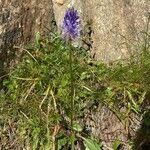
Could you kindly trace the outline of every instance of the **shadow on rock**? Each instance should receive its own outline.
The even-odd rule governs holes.
[[[21,30],[17,27],[12,29],[6,30],[6,31],[2,36],[1,34],[1,38],[3,42],[2,44],[1,42],[0,49],[0,86],[1,86],[3,78],[7,72],[9,68],[13,67],[13,65],[16,59],[16,49],[12,47],[15,45],[19,45],[17,44],[20,43]]]
[[[136,137],[134,141],[134,146],[133,150],[150,150],[150,109],[147,111],[146,112],[143,117],[140,129],[137,131]]]

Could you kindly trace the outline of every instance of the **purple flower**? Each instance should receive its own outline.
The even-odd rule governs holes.
[[[68,40],[73,40],[79,36],[80,34],[80,21],[79,16],[77,10],[76,11],[73,7],[71,8],[70,8],[66,11],[63,22],[63,34],[64,38],[66,38]]]

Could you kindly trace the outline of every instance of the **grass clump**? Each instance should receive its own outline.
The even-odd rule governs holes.
[[[0,141],[1,147],[16,148],[45,149],[50,149],[54,148],[63,149],[69,149],[70,143],[68,136],[70,136],[70,118],[71,112],[69,95],[70,83],[69,58],[69,46],[64,43],[61,39],[57,38],[47,39],[43,40],[39,38],[36,41],[34,46],[25,50],[21,60],[14,69],[10,71],[9,75],[3,82],[3,92],[0,98],[1,112],[1,116],[0,120],[1,128],[0,130],[2,137]],[[101,103],[105,105],[115,113],[119,119],[123,121],[133,112],[139,115],[144,114],[142,107],[146,101],[146,98],[150,95],[150,91],[149,87],[150,83],[150,52],[142,52],[139,62],[130,61],[127,65],[121,62],[116,63],[112,66],[107,66],[102,63],[91,60],[86,51],[82,49],[72,47],[73,53],[73,66],[75,88],[74,95],[74,113],[76,122],[80,121],[80,117],[84,117],[84,110],[93,104],[97,104]],[[76,124],[74,129],[76,133],[76,141],[81,140],[88,141],[85,146],[89,143],[90,139],[85,139],[82,134],[78,135],[78,133],[82,133],[84,126],[82,127],[78,124]],[[126,112],[121,112],[119,108],[124,107]],[[8,137],[7,135],[9,131],[13,132]],[[8,129],[5,128],[6,125]]]

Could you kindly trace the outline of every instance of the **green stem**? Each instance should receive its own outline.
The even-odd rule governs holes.
[[[73,54],[72,53],[71,42],[70,44],[70,48],[69,52],[70,50],[70,55],[69,60],[70,58],[70,64],[69,62],[70,66],[70,83],[71,81],[70,93],[71,107],[71,144],[72,150],[74,150],[74,133],[73,128],[74,114],[74,81],[73,72],[73,68],[72,64],[73,65],[72,56]]]

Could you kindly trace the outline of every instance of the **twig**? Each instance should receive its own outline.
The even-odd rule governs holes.
[[[28,120],[29,120],[29,118],[24,112],[20,111],[21,114]]]
[[[25,101],[35,86],[37,84],[34,82],[28,91],[23,101]]]
[[[53,99],[54,107],[56,114],[58,112],[57,107],[56,100],[54,96],[52,89],[50,92]]]
[[[52,150],[56,150],[56,143],[55,145],[56,141],[56,136],[58,133],[61,127],[57,124],[54,128],[54,131],[52,135]]]
[[[45,95],[42,101],[39,106],[39,108],[44,115],[46,116],[47,115],[43,112],[42,108],[41,108],[48,95],[50,88],[50,86],[48,86],[47,91],[46,89]]]
[[[24,78],[12,76],[12,78],[18,79],[21,80],[30,81],[34,81],[38,80],[38,78],[32,79],[28,78]]]
[[[40,110],[42,106],[48,95],[50,88],[50,86],[48,86],[47,91],[46,89],[45,95],[42,101],[39,106]]]
[[[27,52],[34,60],[38,63],[38,62],[32,54],[27,50],[21,47],[15,46],[13,47],[19,49],[20,49]]]

